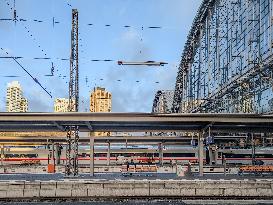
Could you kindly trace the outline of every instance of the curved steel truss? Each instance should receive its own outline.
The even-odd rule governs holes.
[[[154,99],[152,111],[154,113],[171,113],[172,107],[172,102],[174,94],[174,91],[164,90],[159,90],[156,94]]]
[[[272,91],[273,81],[273,62],[272,54],[273,32],[272,28],[273,18],[273,0],[204,0],[199,9],[189,34],[182,57],[177,77],[173,105],[173,112],[215,112],[238,113],[260,113],[271,112],[273,109],[273,95]]]

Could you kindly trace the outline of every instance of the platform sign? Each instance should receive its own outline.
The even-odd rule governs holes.
[[[191,145],[194,147],[198,146],[197,145],[197,141],[194,139],[191,140]]]
[[[206,145],[214,144],[214,136],[209,136],[207,137],[206,138]]]

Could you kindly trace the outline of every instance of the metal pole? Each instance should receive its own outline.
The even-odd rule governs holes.
[[[53,141],[52,146],[52,158],[54,167],[55,167],[55,144]],[[54,168],[54,169],[55,169],[56,168]]]
[[[4,164],[4,143],[1,147],[1,166],[5,165]]]
[[[94,176],[94,136],[90,136],[90,176]]]
[[[159,153],[159,163],[162,167],[163,165],[163,143],[159,143],[158,147]]]
[[[199,153],[198,155],[199,161],[199,176],[203,176],[204,174],[203,166],[204,152],[203,147],[204,149],[203,140],[203,134],[201,133],[199,133],[198,138],[198,147],[199,151],[198,149]]]
[[[107,156],[107,166],[111,165],[110,164],[110,142],[108,142]]]
[[[255,165],[255,147],[254,136],[252,132],[252,140],[251,138],[252,142],[252,165]]]
[[[71,149],[71,130],[70,127],[67,133],[67,136],[66,141],[67,139],[66,148],[66,159],[65,170],[65,174],[66,176],[70,176],[72,172],[72,164]]]
[[[226,159],[224,154],[223,158],[224,168],[224,176],[226,176]]]
[[[208,146],[209,152],[209,164],[212,165],[213,158],[213,154],[211,145]]]
[[[56,143],[55,146],[56,146],[55,153],[56,165],[60,165],[61,150],[61,147],[59,143]]]
[[[70,64],[70,70],[69,93],[69,99],[68,112],[78,112],[79,108],[79,76],[78,53],[78,13],[77,9],[72,9],[72,18],[71,41]],[[67,129],[67,141],[66,158],[66,162],[65,175],[69,177],[72,173],[74,176],[78,176],[78,152],[79,130],[79,126],[69,126],[65,129]]]
[[[263,147],[265,147],[265,143],[266,133],[263,133],[262,136],[262,142],[263,140],[262,144],[263,142]]]

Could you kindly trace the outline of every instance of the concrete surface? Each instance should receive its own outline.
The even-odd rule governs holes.
[[[156,179],[167,180],[169,179],[174,180],[178,180],[185,179],[192,180],[197,179],[204,180],[208,179],[215,180],[243,180],[247,179],[251,180],[260,179],[273,179],[272,175],[259,176],[251,175],[237,176],[239,175],[229,175],[225,176],[222,174],[206,174],[202,177],[199,177],[198,174],[193,174],[190,176],[179,177],[175,174],[171,173],[138,173],[131,175],[124,176],[120,173],[98,173],[92,177],[88,174],[80,174],[76,179],[84,179],[89,180],[87,179],[106,180],[158,180]],[[51,174],[46,174],[48,173],[42,174],[16,174],[12,173],[10,174],[0,174],[0,180],[17,180],[36,181],[34,180],[45,181],[53,180],[57,181],[65,179],[64,175],[59,173]]]
[[[132,197],[158,198],[173,197],[179,198],[196,197],[201,197],[220,198],[224,197],[233,199],[237,197],[246,199],[250,198],[265,199],[273,198],[273,179],[241,180],[188,180],[123,180],[83,179],[64,179],[57,181],[52,180],[48,181],[11,181],[0,181],[0,198],[3,199],[46,198],[75,198],[80,199],[93,198],[109,198]]]
[[[5,202],[1,204],[6,205],[30,205],[28,204],[35,205],[51,205],[55,204],[68,205],[136,205],[144,205],[148,204],[165,205],[205,205],[203,204],[210,205],[217,205],[215,204],[222,205],[266,205],[273,204],[273,201],[267,200],[213,200],[163,200],[165,199],[160,200],[156,199],[158,200],[117,200],[95,201],[69,201],[69,200],[65,202],[61,201],[49,202],[15,202],[17,203],[11,202]]]

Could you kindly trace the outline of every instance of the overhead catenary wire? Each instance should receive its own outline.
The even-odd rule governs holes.
[[[114,26],[111,24],[100,24],[88,23],[85,25],[92,26],[97,26],[112,27],[116,27],[133,28],[139,28],[143,30],[143,28],[154,29],[171,29],[168,27],[158,26],[152,25],[154,26],[134,25],[124,25]],[[52,18],[44,20],[38,19],[34,18],[36,19],[19,18],[15,20],[17,21],[24,22],[29,21],[29,22],[46,23],[52,23],[53,27],[54,27],[55,24],[59,24],[64,22],[58,21],[57,22],[54,16]],[[14,21],[14,18],[0,18],[0,21]],[[12,7],[7,0],[6,1],[7,5],[9,6],[11,10],[15,10],[15,3],[14,1],[14,6]],[[71,7],[73,6],[69,3],[66,3],[67,6]],[[16,14],[16,18],[18,17]],[[69,24],[69,22],[66,23]]]
[[[32,39],[38,46],[38,47],[45,57],[46,55],[47,57],[47,53],[43,50],[45,49],[42,49],[40,44],[38,43],[37,43],[36,39],[32,33],[31,33],[29,28],[25,25],[23,23],[23,28],[25,28],[25,29]]]
[[[12,8],[11,6],[7,0],[6,1],[7,5],[9,6],[11,10],[15,10],[14,11],[13,19],[10,20],[15,21],[15,24],[18,20],[18,18],[15,7],[15,0],[14,0],[14,4]],[[36,39],[32,33],[31,33],[29,28],[24,24],[24,21],[28,21],[25,19],[20,18],[19,21],[23,22],[22,23],[23,28],[25,28],[27,32],[30,36],[31,37],[33,38],[33,41],[36,41]],[[43,22],[43,21],[35,19],[32,20],[35,22],[39,22],[39,23]],[[43,49],[40,50],[43,52],[44,56],[47,56],[47,54],[45,53]],[[40,44],[38,44],[38,48],[41,48]]]
[[[117,27],[124,28],[137,28],[144,29],[142,28],[151,29],[168,29],[168,27],[158,26],[145,26],[127,25],[121,25],[115,26],[111,24],[101,24],[87,23],[83,25],[85,25],[94,27],[95,26],[108,27],[119,28]],[[49,20],[33,19],[19,18],[18,17],[17,22],[28,22],[45,23],[51,23],[54,28],[55,26],[55,24],[63,24],[63,22],[58,20],[58,22],[55,17],[53,17]],[[14,21],[14,19],[10,18],[0,18],[0,21]]]
[[[0,77],[11,78],[18,78],[22,76],[14,75],[5,75]]]
[[[67,58],[61,58],[55,57],[57,58],[47,57],[37,57],[27,58],[20,56],[0,56],[0,58],[23,58],[29,60],[57,60],[68,61],[71,59]],[[95,62],[111,62],[116,61],[118,60],[108,59],[92,59],[82,58],[83,60]]]
[[[43,48],[42,50],[40,43],[38,43],[36,39],[33,34],[34,33],[31,33],[30,29],[23,23],[29,20],[21,18],[19,20],[22,24],[23,28],[27,31],[27,33],[38,46],[38,47],[41,51],[42,52],[45,57],[36,57],[32,59],[37,60],[48,60],[52,59],[48,57],[47,56],[47,54],[44,50]],[[16,12],[13,12],[16,14],[16,16],[11,20],[15,21],[16,20],[15,24],[18,20],[18,16],[17,15]],[[0,57],[1,58],[9,58],[13,59],[22,58],[24,57]],[[34,19],[32,20],[35,22],[41,23],[43,22],[42,20]],[[54,76],[54,68],[52,73],[52,67],[51,69],[51,74],[49,75],[44,75],[47,76]],[[12,9],[11,7],[11,11],[13,9],[15,11],[15,4],[15,0],[14,1],[14,5]],[[7,0],[6,1],[7,5],[10,6],[10,5]],[[62,79],[64,79],[63,77]],[[39,82],[38,83],[39,85]]]
[[[24,67],[21,63],[18,62],[16,58],[10,58],[12,59],[28,74],[36,84],[37,84],[49,95],[52,99],[52,97],[51,93],[47,91],[45,87],[41,85],[41,84],[38,80],[37,78],[36,78],[25,68]],[[6,53],[8,55],[10,54],[1,47],[0,49]]]
[[[161,29],[164,27],[158,26],[141,26],[125,25],[121,25],[103,24],[99,24],[89,23],[88,26],[94,26],[109,27],[109,29],[114,28],[120,27],[129,28],[141,28],[143,31],[143,28],[156,29]],[[45,23],[49,22],[52,23],[52,21],[53,18],[53,26],[59,23],[64,21],[56,21],[55,17],[52,18],[52,19],[48,20],[47,19],[39,20],[38,18],[36,19],[24,19],[22,18],[17,20],[21,22],[22,22],[22,25],[25,21],[27,25],[27,23],[32,21],[38,23]],[[32,59],[35,60],[51,60],[55,59],[65,61],[71,60],[68,58],[60,58],[42,57],[36,57]],[[108,62],[115,61],[117,60],[105,59],[89,59],[89,61],[96,62]],[[63,79],[67,76],[63,76],[59,74],[55,76]],[[119,79],[115,81],[119,81],[118,82],[124,81],[124,79]],[[32,36],[37,43],[36,37],[35,39],[33,35],[34,34],[31,34],[31,38]],[[44,56],[48,55],[46,54],[43,49],[42,52],[46,55]],[[22,57],[15,57],[13,58],[20,58],[24,58]],[[51,74],[47,76],[53,76],[51,71]],[[100,81],[102,81],[105,79],[101,78]],[[67,3],[68,6],[72,7],[72,6]],[[41,48],[40,43],[38,47]],[[11,20],[13,19],[8,19],[8,21]],[[136,82],[141,82],[137,80]],[[156,82],[154,83],[158,83],[160,82]],[[25,26],[27,27],[31,26],[29,25],[30,26]],[[27,29],[29,28],[24,28]],[[11,57],[10,58],[14,59]]]

